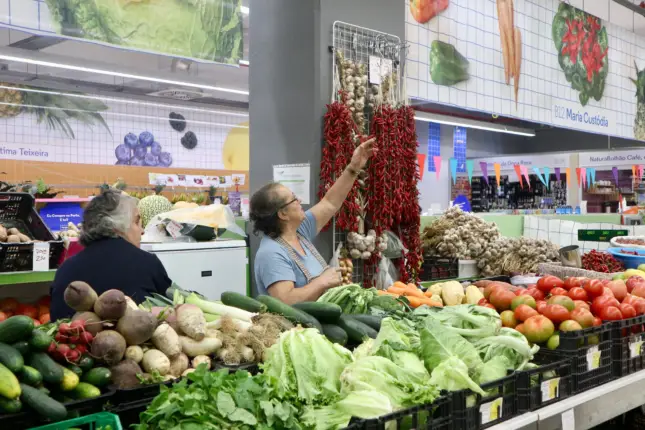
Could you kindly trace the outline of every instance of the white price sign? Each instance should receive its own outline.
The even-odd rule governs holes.
[[[558,397],[559,397],[559,386],[560,378],[553,378],[542,382],[541,387],[542,397],[542,401],[545,402],[550,401]]]
[[[595,346],[590,347],[586,354],[587,364],[588,371],[594,370],[600,367],[601,356],[601,352],[598,346],[594,345]]]
[[[480,408],[481,424],[487,424],[502,418],[503,410],[503,398],[500,397],[490,402],[481,405]]]
[[[33,245],[33,271],[49,271],[50,251],[50,246],[48,242],[35,242]]]
[[[177,222],[173,220],[172,220],[166,225],[166,229],[173,239],[177,238],[181,235],[180,231],[182,230],[182,225]]]

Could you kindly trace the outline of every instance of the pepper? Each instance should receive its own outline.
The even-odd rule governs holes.
[[[431,20],[435,16],[447,8],[449,4],[449,0],[409,0],[409,6],[412,17],[419,23],[423,24]]]
[[[431,44],[430,57],[430,73],[432,80],[435,84],[449,86],[469,79],[469,62],[463,55],[459,53],[453,45],[435,39]]]

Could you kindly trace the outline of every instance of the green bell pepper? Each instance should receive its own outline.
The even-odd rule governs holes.
[[[453,45],[436,40],[431,43],[430,58],[430,73],[432,81],[436,84],[441,85],[450,86],[469,79],[469,63],[467,59],[457,51]]]

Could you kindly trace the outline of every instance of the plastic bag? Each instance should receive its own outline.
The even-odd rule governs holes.
[[[375,288],[380,290],[384,290],[390,287],[394,283],[396,279],[399,279],[399,275],[398,271],[390,259],[384,256],[382,256],[378,266],[378,272],[375,279]]]
[[[392,259],[403,258],[404,252],[408,252],[407,251],[399,237],[389,230],[384,232],[387,237],[387,248],[382,253],[386,258]]]
[[[144,238],[147,241],[168,241],[168,237],[165,233],[165,227],[167,220],[171,220],[181,224],[208,227],[215,229],[225,229],[242,237],[246,237],[244,230],[237,225],[235,221],[235,217],[230,207],[217,203],[206,206],[202,206],[195,208],[189,208],[174,210],[160,214],[152,218],[146,227]]]
[[[340,266],[340,254],[343,244],[339,243],[330,261],[329,262],[329,267],[332,268],[339,268]]]

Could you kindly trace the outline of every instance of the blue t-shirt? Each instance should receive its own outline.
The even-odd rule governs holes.
[[[276,241],[268,236],[264,236],[261,241],[259,248],[255,257],[254,266],[255,279],[259,294],[267,294],[267,288],[273,284],[280,281],[293,281],[296,287],[302,287],[307,284],[307,280],[304,274],[296,264],[290,257],[287,249]],[[312,243],[317,233],[315,216],[308,210],[305,214],[305,218],[298,229],[299,233]],[[301,260],[310,273],[314,277],[318,276],[323,272],[323,267],[320,263],[309,251],[305,246],[301,244],[305,252],[304,256],[300,255]]]

